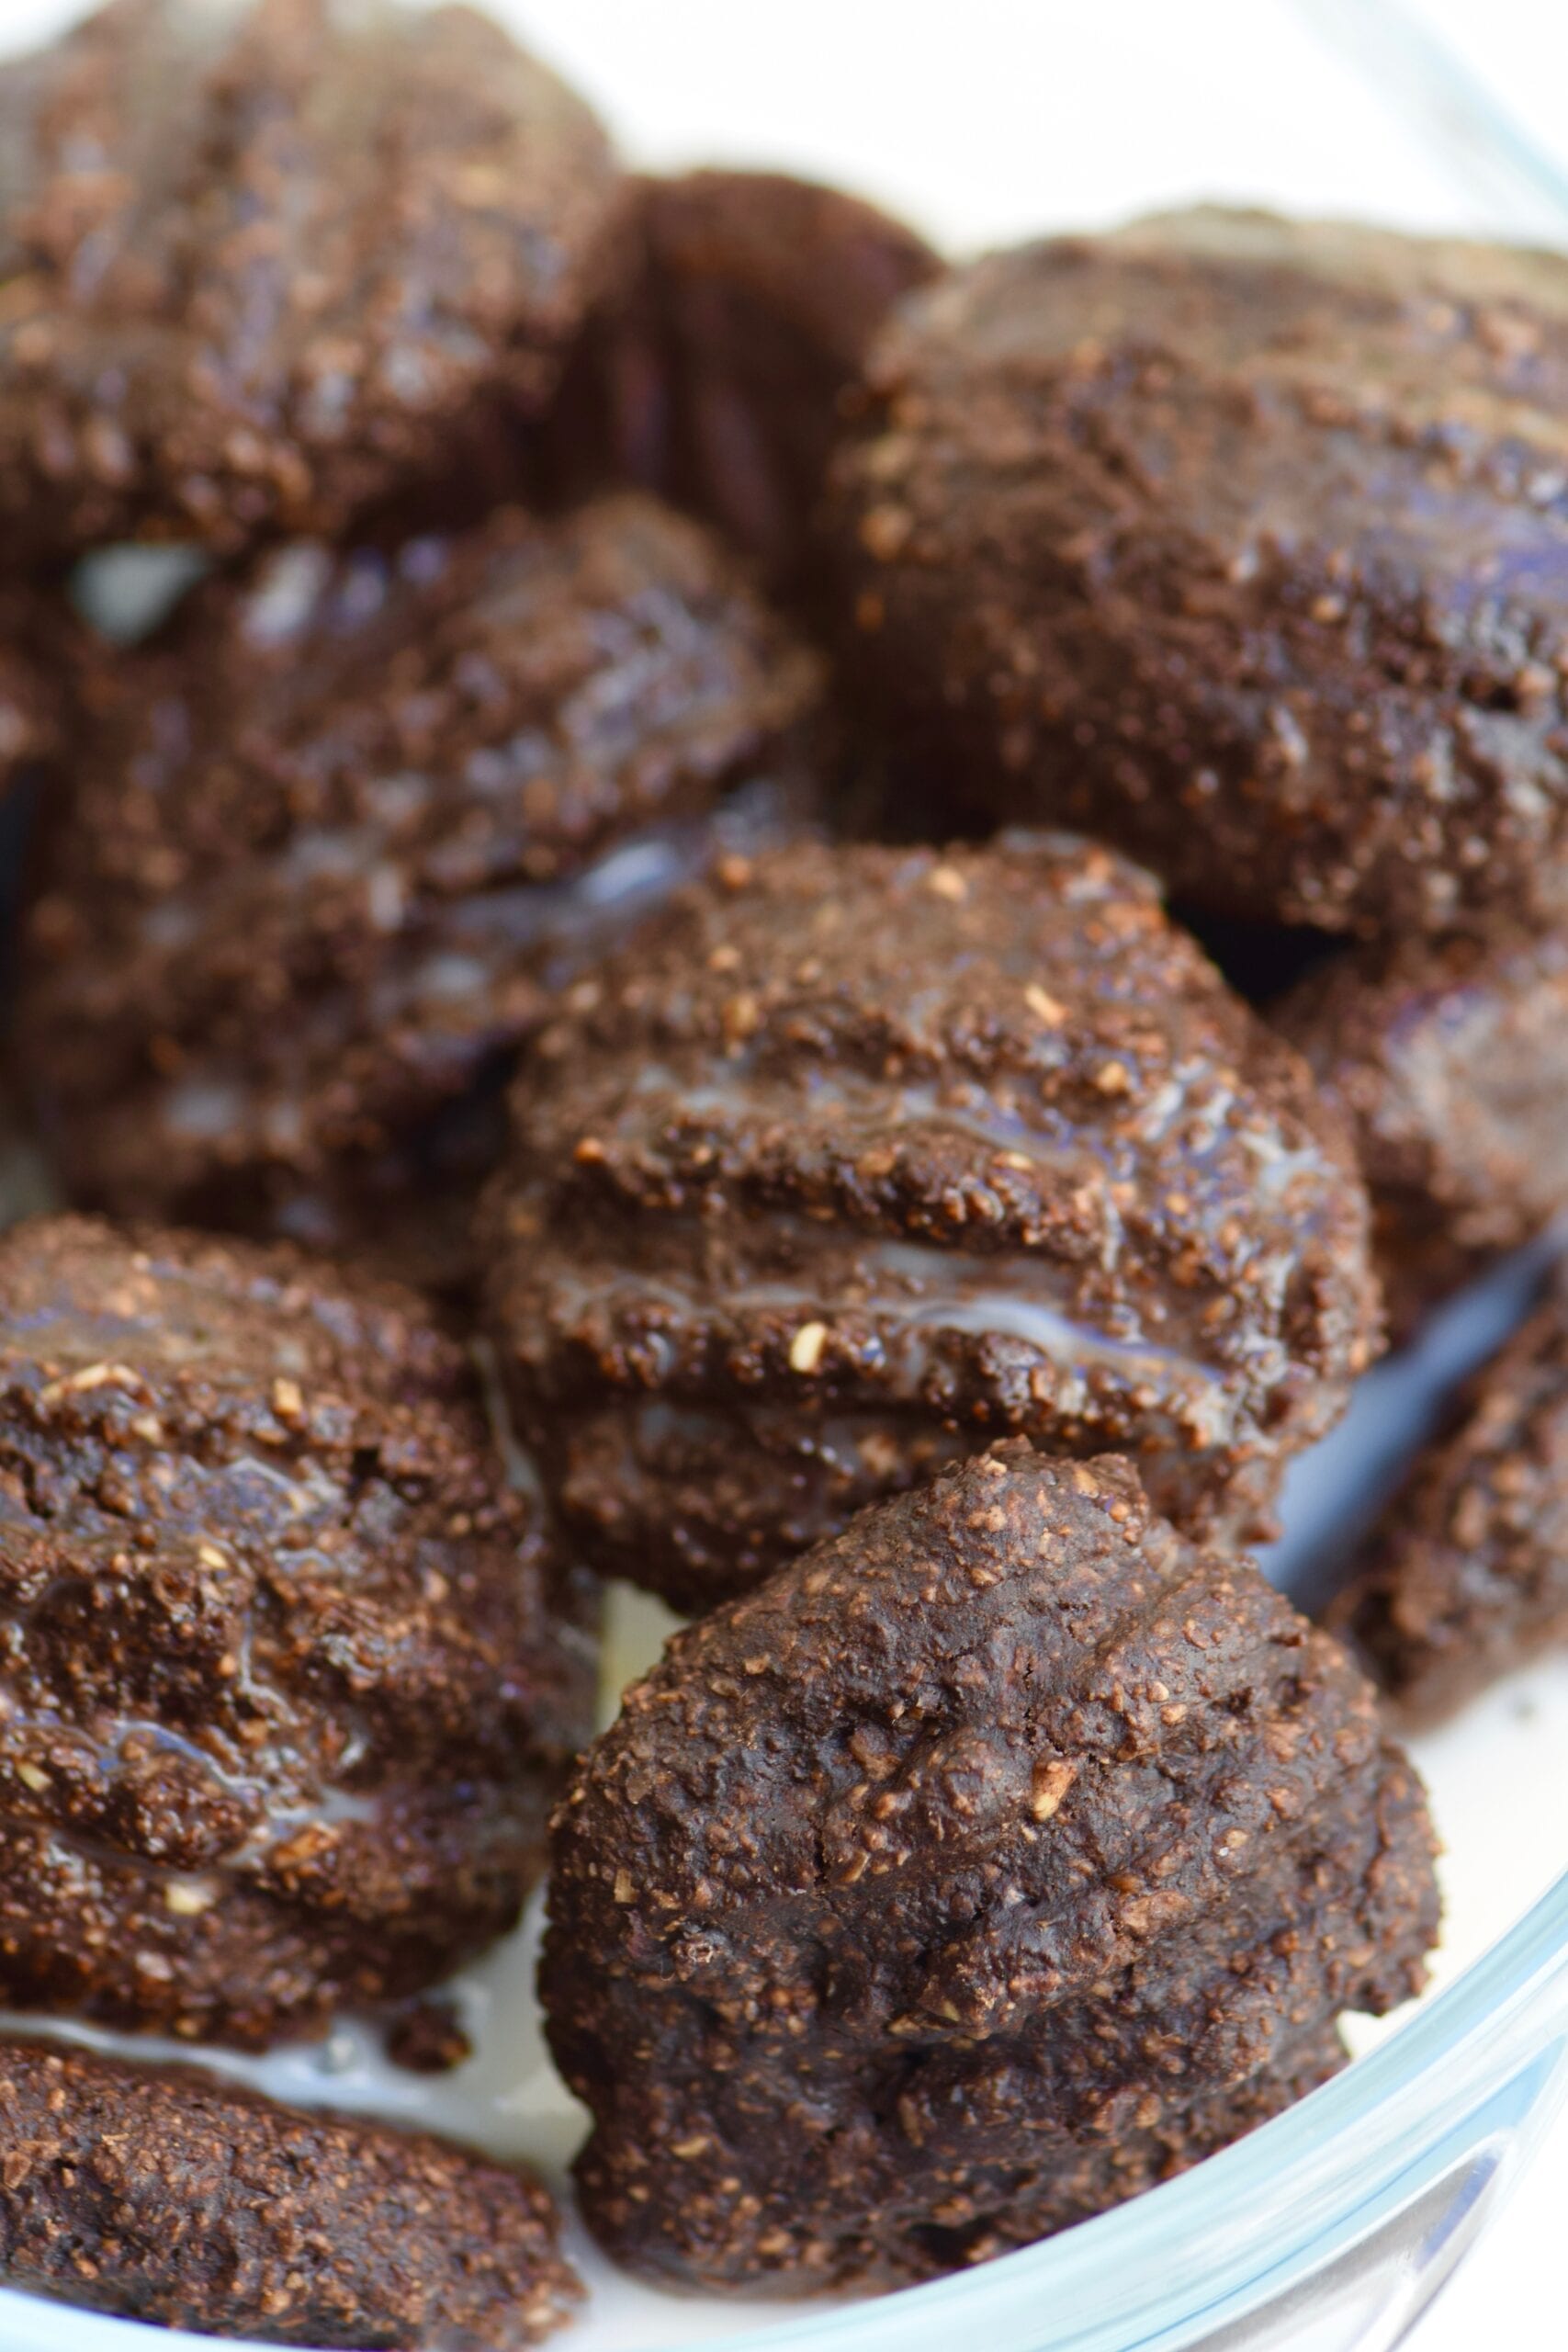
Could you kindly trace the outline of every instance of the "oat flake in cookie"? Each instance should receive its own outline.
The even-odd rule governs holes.
[[[1145,858],[1199,907],[1337,930],[1438,929],[1479,905],[1555,918],[1568,897],[1568,259],[1214,210],[996,254],[908,300],[873,350],[860,422],[837,467],[834,526],[847,632],[886,712],[948,786],[951,820],[1071,821]]]
[[[0,2171],[0,2274],[9,2285],[156,2324],[282,2345],[467,2352],[520,2352],[568,2321],[582,2290],[558,2251],[558,2218],[547,2192],[532,2177],[423,2133],[408,2134],[360,2118],[288,2109],[194,2069],[133,2065],[96,2052],[12,2037],[0,2042],[0,2124],[6,2152]]]
[[[806,733],[819,704],[818,670],[702,529],[649,500],[626,495],[548,524],[504,511],[471,535],[335,555],[314,541],[277,549],[238,583],[216,579],[196,592],[163,643],[122,665],[79,755],[73,823],[62,829],[27,934],[19,1050],[70,1197],[83,1205],[372,1248],[407,1270],[445,1279],[466,1264],[470,1193],[499,1136],[501,1088],[513,1054],[570,979],[693,871],[786,823],[801,790]]]
[[[266,527],[331,529],[407,479],[451,464],[455,439],[485,404],[539,408],[554,388],[567,342],[603,281],[619,178],[604,133],[583,103],[476,9],[423,10],[378,0],[116,0],[50,49],[0,68],[0,530],[8,560],[147,533],[231,547]]]
[[[588,2221],[612,2255],[651,2278],[750,2290],[900,2282],[988,2257],[1112,2205],[1235,2138],[1335,2071],[1342,2010],[1383,2011],[1419,1989],[1438,1919],[1431,1830],[1416,1774],[1380,1731],[1373,1691],[1337,1643],[1310,1627],[1241,1555],[1195,1549],[1152,1512],[1125,1460],[1052,1461],[1015,1440],[864,1514],[751,1592],[681,1634],[582,1759],[553,1827],[543,1993],[556,2062],[595,2119],[575,2174]]]
[[[554,1567],[522,1501],[501,1484],[462,1352],[433,1329],[412,1295],[344,1275],[294,1252],[174,1234],[123,1238],[94,1220],[30,1221],[0,1242],[0,2001],[130,2027],[255,2046],[428,1984],[512,1924],[540,1865],[545,1825],[565,1759],[587,1732],[593,1670],[581,1633],[557,1614]]]
[[[649,942],[605,971],[592,1003],[549,1027],[513,1091],[514,1144],[491,1204],[490,1311],[504,1369],[577,1539],[592,1561],[696,1609],[743,1587],[866,1503],[1012,1429],[1071,1453],[1131,1450],[1157,1504],[1194,1532],[1247,1528],[1266,1510],[1286,1458],[1334,1420],[1376,1334],[1362,1188],[1301,1062],[1231,996],[1136,867],[1065,834],[948,853],[798,844],[690,890]]]
[[[1394,1327],[1405,1329],[1491,1256],[1529,1240],[1568,1204],[1568,931],[1529,933],[1501,918],[1462,934],[1431,940],[1419,937],[1349,948],[1269,1008],[1269,1018],[1303,1052],[1328,1099],[1348,1119],[1373,1203],[1375,1253]]]

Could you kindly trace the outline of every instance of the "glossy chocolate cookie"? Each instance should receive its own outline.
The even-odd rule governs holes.
[[[1375,1252],[1393,1323],[1403,1329],[1494,1255],[1530,1239],[1568,1205],[1568,932],[1529,933],[1496,920],[1469,934],[1353,948],[1318,971],[1271,1009],[1269,1016],[1304,1054],[1325,1095],[1347,1118],[1373,1201]]]
[[[466,1263],[470,1194],[497,1141],[500,1091],[518,1045],[580,974],[693,872],[786,823],[801,796],[807,736],[818,707],[818,669],[699,527],[649,500],[626,495],[547,524],[507,510],[470,535],[335,553],[319,542],[289,544],[235,582],[217,577],[196,591],[162,642],[126,662],[99,700],[79,757],[71,824],[61,829],[29,925],[17,1047],[71,1199],[84,1205],[372,1249],[406,1270],[444,1277]]]
[[[865,1503],[1011,1430],[1068,1453],[1133,1452],[1156,1503],[1193,1532],[1247,1530],[1265,1515],[1286,1459],[1333,1422],[1379,1331],[1366,1258],[1366,1202],[1345,1137],[1297,1057],[1260,1025],[1165,914],[1147,875],[1071,835],[1032,835],[953,852],[799,844],[697,886],[542,1035],[513,1091],[513,1144],[490,1204],[491,1323],[523,1423],[536,1433],[545,1475],[588,1557],[694,1610],[749,1584]]]
[[[1380,1732],[1374,1692],[1336,1642],[1311,1628],[1242,1555],[1194,1549],[1152,1512],[1126,1461],[1052,1461],[1016,1440],[882,1506],[682,1634],[584,1757],[554,1826],[542,1988],[556,2061],[595,2120],[574,2170],[585,2216],[615,2257],[660,2281],[786,2292],[930,2276],[1029,2242],[1131,2196],[1232,2140],[1334,2071],[1341,2011],[1387,2009],[1419,1988],[1438,1918],[1431,1829],[1414,1770]]]
[[[146,534],[231,548],[266,529],[333,530],[412,478],[447,469],[479,412],[540,408],[554,390],[568,342],[606,277],[620,186],[605,136],[584,104],[485,17],[466,6],[416,10],[377,0],[113,0],[51,48],[0,67],[0,531],[6,561]]]
[[[1449,1425],[1426,1451],[1360,1552],[1348,1588],[1329,1611],[1329,1623],[1360,1650],[1404,1719],[1423,1724],[1444,1716],[1508,1669],[1568,1641],[1568,1305],[1560,1287],[1511,1342],[1466,1385]]]
[[[620,479],[659,492],[708,518],[787,592],[803,590],[815,565],[814,515],[844,388],[857,375],[875,331],[898,298],[938,274],[939,259],[918,235],[874,207],[832,187],[773,173],[709,170],[636,183],[629,203],[630,266],[601,303],[572,361],[548,435],[553,462],[570,479]]]
[[[1443,928],[1479,906],[1554,920],[1568,904],[1568,258],[1203,210],[991,255],[908,301],[873,350],[855,431],[837,463],[833,524],[845,630],[873,695],[916,762],[936,769],[953,826],[992,820],[1074,822],[1145,858],[1191,902],[1228,914],[1364,932]]]
[[[423,2133],[407,2135],[370,2120],[285,2109],[195,2069],[138,2066],[89,2051],[14,2037],[0,2042],[0,2123],[6,2153],[0,2173],[0,2275],[9,2285],[153,2324],[281,2346],[407,2347],[412,2352],[521,2352],[569,2320],[582,2289],[558,2250],[558,2217],[546,2189],[530,2176]]]
[[[62,1217],[24,1223],[0,1242],[0,2001],[187,2037],[259,2045],[426,1984],[511,1925],[540,1866],[546,1820],[567,1758],[588,1729],[592,1661],[527,1507],[502,1483],[464,1358],[411,1295],[350,1277],[289,1250],[157,1233],[126,1238],[93,1220]]]

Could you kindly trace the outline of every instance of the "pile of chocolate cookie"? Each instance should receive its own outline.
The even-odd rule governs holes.
[[[1314,1626],[1257,1567],[1286,1467],[1342,1416],[1358,1376],[1471,1275],[1568,1207],[1568,260],[1207,211],[945,267],[917,235],[849,196],[761,173],[637,178],[581,100],[480,15],[376,0],[114,0],[50,51],[0,67],[0,765],[12,859],[11,1079],[63,1204],[0,1236],[0,2277],[106,2310],[273,2343],[511,2351],[568,2319],[579,2294],[550,2192],[525,2168],[375,2121],[282,2109],[203,2072],[84,2045],[79,2025],[254,2051],[369,2018],[417,2064],[463,2046],[424,1996],[507,1929],[548,1871],[542,1996],[555,2060],[594,2119],[574,2172],[581,2211],[613,2257],[655,2281],[785,2294],[925,2278],[1025,2244],[1146,2188],[1279,2112],[1344,2064],[1340,2019],[1416,1994],[1438,1926],[1431,1823],[1389,1713],[1431,1714],[1568,1629],[1568,1304],[1555,1288],[1466,1396]],[[694,1620],[592,1737],[602,1579],[629,1578]]]

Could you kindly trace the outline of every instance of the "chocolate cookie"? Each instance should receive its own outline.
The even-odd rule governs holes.
[[[477,10],[288,0],[212,9],[190,0],[113,0],[51,49],[0,68],[0,521],[7,560],[145,533],[230,548],[267,528],[329,530],[408,478],[450,465],[455,441],[486,404],[537,410],[554,390],[568,342],[603,283],[619,187],[605,136],[584,104]]]
[[[1442,928],[1477,906],[1554,917],[1568,900],[1568,258],[1202,210],[991,256],[908,301],[873,350],[857,431],[837,464],[833,522],[848,627],[875,695],[917,754],[946,777],[952,821],[1044,819],[1077,823],[1146,858],[1181,894],[1221,912],[1360,931]]]
[[[1468,1385],[1450,1428],[1424,1454],[1365,1544],[1348,1588],[1328,1611],[1330,1625],[1360,1650],[1406,1720],[1427,1724],[1449,1713],[1506,1670],[1568,1639],[1568,1305],[1561,1289]]]
[[[294,1253],[170,1234],[126,1239],[92,1220],[64,1217],[26,1223],[0,1239],[0,2001],[249,2046],[321,2026],[338,2005],[376,2003],[423,1986],[511,1925],[540,1864],[546,1818],[567,1756],[587,1732],[592,1676],[583,1635],[557,1616],[553,1566],[520,1498],[502,1487],[463,1358],[409,1295],[347,1277]]]
[[[1273,1008],[1271,1016],[1308,1059],[1325,1093],[1348,1118],[1372,1197],[1376,1254],[1394,1324],[1404,1329],[1493,1254],[1527,1241],[1568,1204],[1568,933],[1531,935],[1499,921],[1470,935],[1350,949]]]
[[[57,710],[37,642],[32,600],[23,592],[0,586],[0,797],[55,749]]]
[[[499,1136],[501,1086],[517,1046],[577,973],[685,876],[781,820],[819,691],[817,663],[777,625],[701,529],[649,501],[625,496],[547,525],[508,511],[471,536],[335,555],[315,542],[275,551],[240,585],[217,578],[196,592],[164,644],[122,666],[81,752],[76,804],[31,917],[18,1046],[72,1199],[88,1206],[378,1249],[428,1274],[454,1272],[467,1257],[469,1193]]]
[[[1012,1429],[1068,1453],[1132,1450],[1158,1504],[1192,1531],[1247,1528],[1268,1506],[1286,1458],[1332,1422],[1376,1335],[1361,1186],[1298,1057],[1265,1031],[1164,914],[1148,876],[1073,836],[1040,834],[975,851],[796,845],[689,890],[649,941],[601,973],[591,998],[545,1032],[513,1094],[514,1148],[491,1204],[490,1307],[503,1369],[576,1539],[592,1560],[695,1610],[746,1586],[859,1508]]]
[[[761,1586],[682,1633],[582,1759],[554,1825],[542,1990],[556,2061],[595,2120],[575,2172],[586,2218],[613,2256],[647,2275],[716,2287],[806,2289],[923,2277],[1019,2245],[1119,2201],[1235,2137],[1334,2070],[1339,2012],[1387,2009],[1418,1988],[1438,1917],[1430,1827],[1415,1772],[1379,1732],[1373,1692],[1337,1645],[1308,1625],[1243,1556],[1193,1548],[1152,1512],[1128,1462],[1050,1460],[1014,1440],[863,1516]]]
[[[762,565],[778,586],[798,590],[815,550],[810,524],[837,421],[837,397],[859,370],[876,327],[897,298],[937,275],[939,259],[919,236],[874,207],[833,188],[773,173],[710,170],[637,183],[629,223],[635,255],[627,284],[616,283],[594,316],[569,370],[550,437],[553,463],[570,479],[622,479],[658,492],[705,516]]]
[[[370,2120],[285,2109],[195,2068],[141,2066],[83,2050],[11,2036],[0,2042],[0,2274],[10,2285],[143,2322],[284,2346],[439,2348],[439,2352],[520,2352],[568,2321],[582,2289],[558,2250],[558,2218],[546,2189],[528,2175],[424,2134],[405,2135]]]

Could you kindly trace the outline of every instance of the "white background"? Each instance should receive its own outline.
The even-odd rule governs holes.
[[[770,163],[838,178],[890,203],[953,250],[1206,196],[1568,242],[1568,223],[1521,179],[1478,163],[1450,107],[1444,130],[1422,94],[1433,77],[1399,49],[1375,0],[491,0],[600,102],[637,161],[666,165],[716,159]],[[1568,2129],[1562,2129],[1512,2206],[1411,2341],[1410,2352],[1471,2352],[1492,2338],[1545,2350],[1563,2343],[1562,2220],[1568,2199]],[[1568,0],[1405,0],[1406,18],[1434,32],[1536,140],[1568,153]],[[17,47],[80,11],[66,0],[0,0],[0,48]]]

